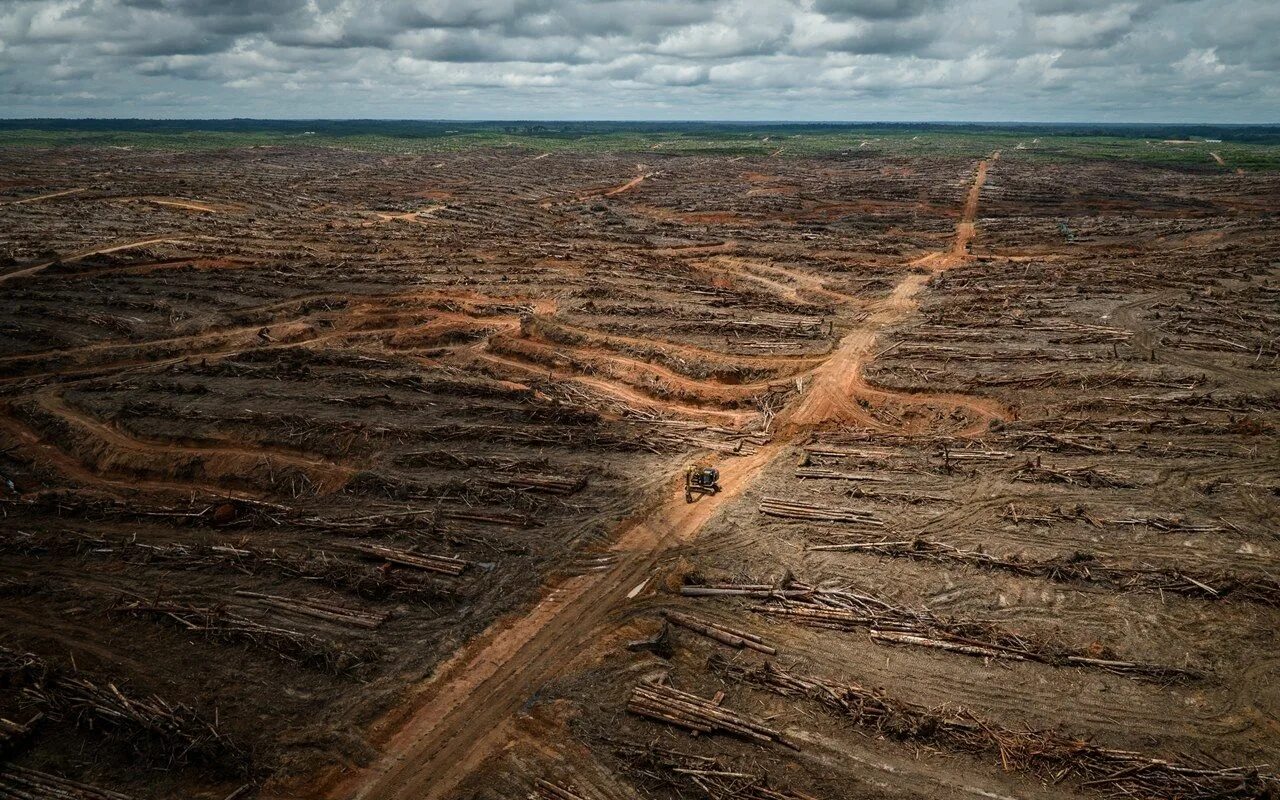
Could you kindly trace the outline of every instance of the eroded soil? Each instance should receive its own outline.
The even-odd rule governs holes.
[[[1264,174],[1185,173],[1112,163],[1051,164],[1004,152],[982,159],[745,159],[472,151],[428,158],[260,148],[204,155],[65,150],[39,161],[7,155],[27,194],[0,199],[6,254],[0,366],[3,647],[101,683],[187,705],[252,758],[182,765],[148,751],[154,770],[138,772],[137,731],[94,728],[72,713],[51,713],[15,752],[17,763],[141,797],[318,797],[351,798],[721,796],[683,774],[655,773],[636,754],[673,751],[795,797],[1089,796],[1096,789],[875,730],[730,678],[707,663],[715,650],[747,664],[766,660],[676,627],[658,652],[626,645],[655,635],[672,609],[750,633],[778,650],[777,664],[935,706],[962,707],[1009,729],[1060,729],[1110,747],[1221,765],[1276,764],[1280,710],[1275,692],[1277,446],[1277,180]],[[909,644],[760,609],[794,586],[839,588],[1083,653],[1079,662],[1040,663]],[[631,687],[654,676],[785,729],[800,751],[689,732],[625,712]],[[685,503],[682,471],[694,462],[720,469],[722,492]],[[1167,665],[1197,677],[1153,682],[1091,666],[1096,661]],[[21,722],[41,707],[13,676],[0,696],[0,717]],[[757,595],[690,596],[685,587],[747,586]]]

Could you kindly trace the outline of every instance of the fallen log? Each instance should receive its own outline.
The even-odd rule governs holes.
[[[1123,590],[1166,592],[1211,599],[1233,598],[1270,606],[1280,606],[1280,580],[1268,575],[1248,575],[1233,573],[1194,574],[1176,568],[1124,567],[1102,562],[1090,554],[1079,552],[1067,556],[1041,560],[1027,560],[1016,557],[1001,558],[979,550],[966,550],[932,540],[918,538],[911,540],[858,542],[812,545],[809,550],[862,552],[943,563],[963,564],[982,569],[998,570],[1029,577],[1041,577],[1056,581],[1085,583]]]
[[[716,702],[660,684],[642,683],[633,688],[626,708],[633,713],[700,733],[722,732],[761,743],[777,743],[798,750],[798,746],[785,738],[782,734],[759,721],[724,708]]]
[[[893,479],[888,477],[871,473],[851,473],[812,467],[803,467],[795,470],[795,477],[803,479],[820,479],[883,483],[892,483]]]
[[[920,743],[958,752],[990,756],[1006,770],[1024,771],[1054,783],[1074,777],[1082,788],[1098,789],[1114,795],[1162,800],[1215,799],[1267,800],[1280,794],[1280,777],[1261,766],[1204,767],[1135,752],[1108,749],[1055,730],[1007,729],[954,704],[932,709],[861,685],[790,673],[770,662],[758,665],[731,662],[717,654],[712,654],[711,667],[727,679],[760,687],[786,697],[798,697],[812,700],[831,712],[899,741]]]
[[[689,615],[670,610],[664,610],[662,614],[664,618],[674,624],[695,632],[736,649],[752,649],[768,655],[776,655],[777,650],[765,644],[761,638],[751,633],[698,619]]]
[[[379,628],[390,616],[389,612],[374,612],[351,608],[313,599],[295,598],[263,594],[245,590],[237,590],[234,595],[255,600],[262,605],[303,615],[370,630]]]
[[[0,800],[132,800],[130,796],[82,783],[41,771],[10,764],[0,767]]]
[[[770,516],[811,521],[854,523],[874,527],[883,527],[885,523],[872,513],[858,509],[834,507],[805,503],[774,497],[767,497],[761,500],[759,508],[760,512]]]
[[[168,766],[195,763],[227,769],[243,774],[250,769],[248,754],[220,730],[216,723],[208,721],[184,704],[171,702],[157,695],[139,695],[123,690],[112,683],[73,668],[61,669],[35,655],[0,648],[0,683],[18,689],[24,699],[41,710],[34,720],[17,728],[18,735],[29,735],[31,726],[47,716],[56,721],[68,719],[88,729],[114,736],[129,744],[136,755],[148,761]],[[0,724],[0,743],[8,735]]]
[[[455,576],[460,575],[470,566],[470,562],[454,557],[419,553],[378,544],[360,543],[343,544],[344,549],[393,564]]]

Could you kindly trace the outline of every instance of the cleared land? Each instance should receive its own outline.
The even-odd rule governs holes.
[[[842,153],[771,156],[761,155],[468,149],[424,155],[266,147],[194,152],[109,150],[3,151],[0,359],[0,758],[0,790],[53,797],[67,779],[131,797],[621,798],[1194,797],[1267,797],[1280,789],[1280,583],[1276,569],[1280,344],[1280,178],[1204,162],[1178,169],[1112,160],[1057,160],[1015,148],[910,155],[869,146]],[[693,463],[718,467],[724,491],[686,504],[682,471]]]

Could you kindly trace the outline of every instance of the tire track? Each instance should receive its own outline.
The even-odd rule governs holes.
[[[507,736],[510,720],[531,694],[585,649],[597,628],[641,590],[666,549],[694,540],[708,520],[743,491],[787,445],[783,435],[747,458],[717,458],[723,492],[685,504],[682,485],[673,487],[642,518],[625,526],[612,550],[621,556],[610,571],[573,577],[554,588],[530,613],[498,623],[470,642],[422,686],[399,717],[382,722],[384,756],[372,767],[329,780],[323,796],[338,800],[424,800],[445,797]],[[850,329],[830,359],[815,371],[813,384],[800,402],[780,415],[781,430],[795,437],[823,424],[846,421],[843,414],[857,406],[849,401],[862,387],[860,369],[874,357],[873,347],[880,329],[904,318],[915,309],[914,297],[925,285],[931,273],[912,272],[902,279],[892,296],[856,328]],[[973,235],[978,196],[989,162],[984,160],[979,166],[952,249],[931,266],[932,273],[961,262],[968,241]]]

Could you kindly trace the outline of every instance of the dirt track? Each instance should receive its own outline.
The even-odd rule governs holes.
[[[112,253],[139,247],[143,247],[155,244],[171,243],[177,240],[160,236],[159,238],[150,238],[128,242],[121,244],[114,244],[82,250],[67,256],[43,262],[6,273],[0,275],[0,283],[4,283],[16,278],[28,277],[39,273],[56,263],[76,261],[92,255]]]
[[[1280,595],[1274,583],[1276,364],[1274,176],[1099,160],[1054,161],[1041,155],[896,157],[872,147],[838,158],[556,152],[475,149],[423,157],[335,150],[239,149],[224,153],[64,151],[8,165],[15,185],[48,192],[113,167],[92,193],[4,207],[8,306],[0,328],[0,614],[5,641],[118,686],[190,705],[259,755],[264,796],[527,798],[542,778],[589,798],[702,796],[686,778],[659,774],[626,747],[658,744],[770,782],[782,796],[946,799],[963,794],[1060,800],[1089,792],[1071,777],[1058,783],[830,717],[804,698],[784,699],[726,680],[707,661],[725,645],[680,629],[652,651],[621,646],[662,631],[662,611],[674,609],[752,633],[779,649],[779,663],[947,708],[963,706],[1012,730],[1043,726],[1124,749],[1242,764],[1271,760],[1280,712],[1273,682]],[[1032,642],[1205,675],[1169,686],[1060,661],[990,659],[777,615],[780,597],[687,597],[682,588],[740,583],[783,588],[796,582],[849,588]],[[244,779],[161,762],[148,765],[67,718],[18,755],[21,762],[139,797],[227,797]],[[685,731],[626,712],[629,689],[661,672],[675,686],[769,720],[804,746],[799,754]],[[276,633],[231,639],[213,625],[122,608],[131,596],[243,613]],[[721,469],[724,493],[685,505],[679,471],[700,459]],[[25,718],[26,707],[0,691],[0,718]],[[154,204],[189,197],[221,214]],[[649,171],[662,176],[609,196]]]
[[[509,621],[502,621],[464,648],[446,667],[414,692],[416,708],[384,722],[384,754],[378,765],[345,778],[327,790],[326,797],[389,800],[396,798],[444,798],[504,739],[511,716],[533,692],[587,644],[598,626],[648,580],[660,554],[674,543],[690,541],[718,508],[742,491],[783,447],[777,442],[746,458],[717,460],[724,492],[686,505],[681,487],[671,489],[658,507],[620,535],[612,549],[623,555],[609,572],[580,576],[554,588],[530,613]],[[779,416],[780,433],[790,438],[828,422],[861,420],[855,401],[866,388],[860,376],[880,329],[903,318],[914,309],[913,299],[926,283],[929,276],[911,272],[901,280],[884,306],[844,335],[834,354],[817,371],[799,406]],[[988,161],[980,163],[947,259],[931,263],[935,273],[961,262],[974,235],[979,193],[987,174]],[[994,414],[985,406],[978,427],[984,428]]]

